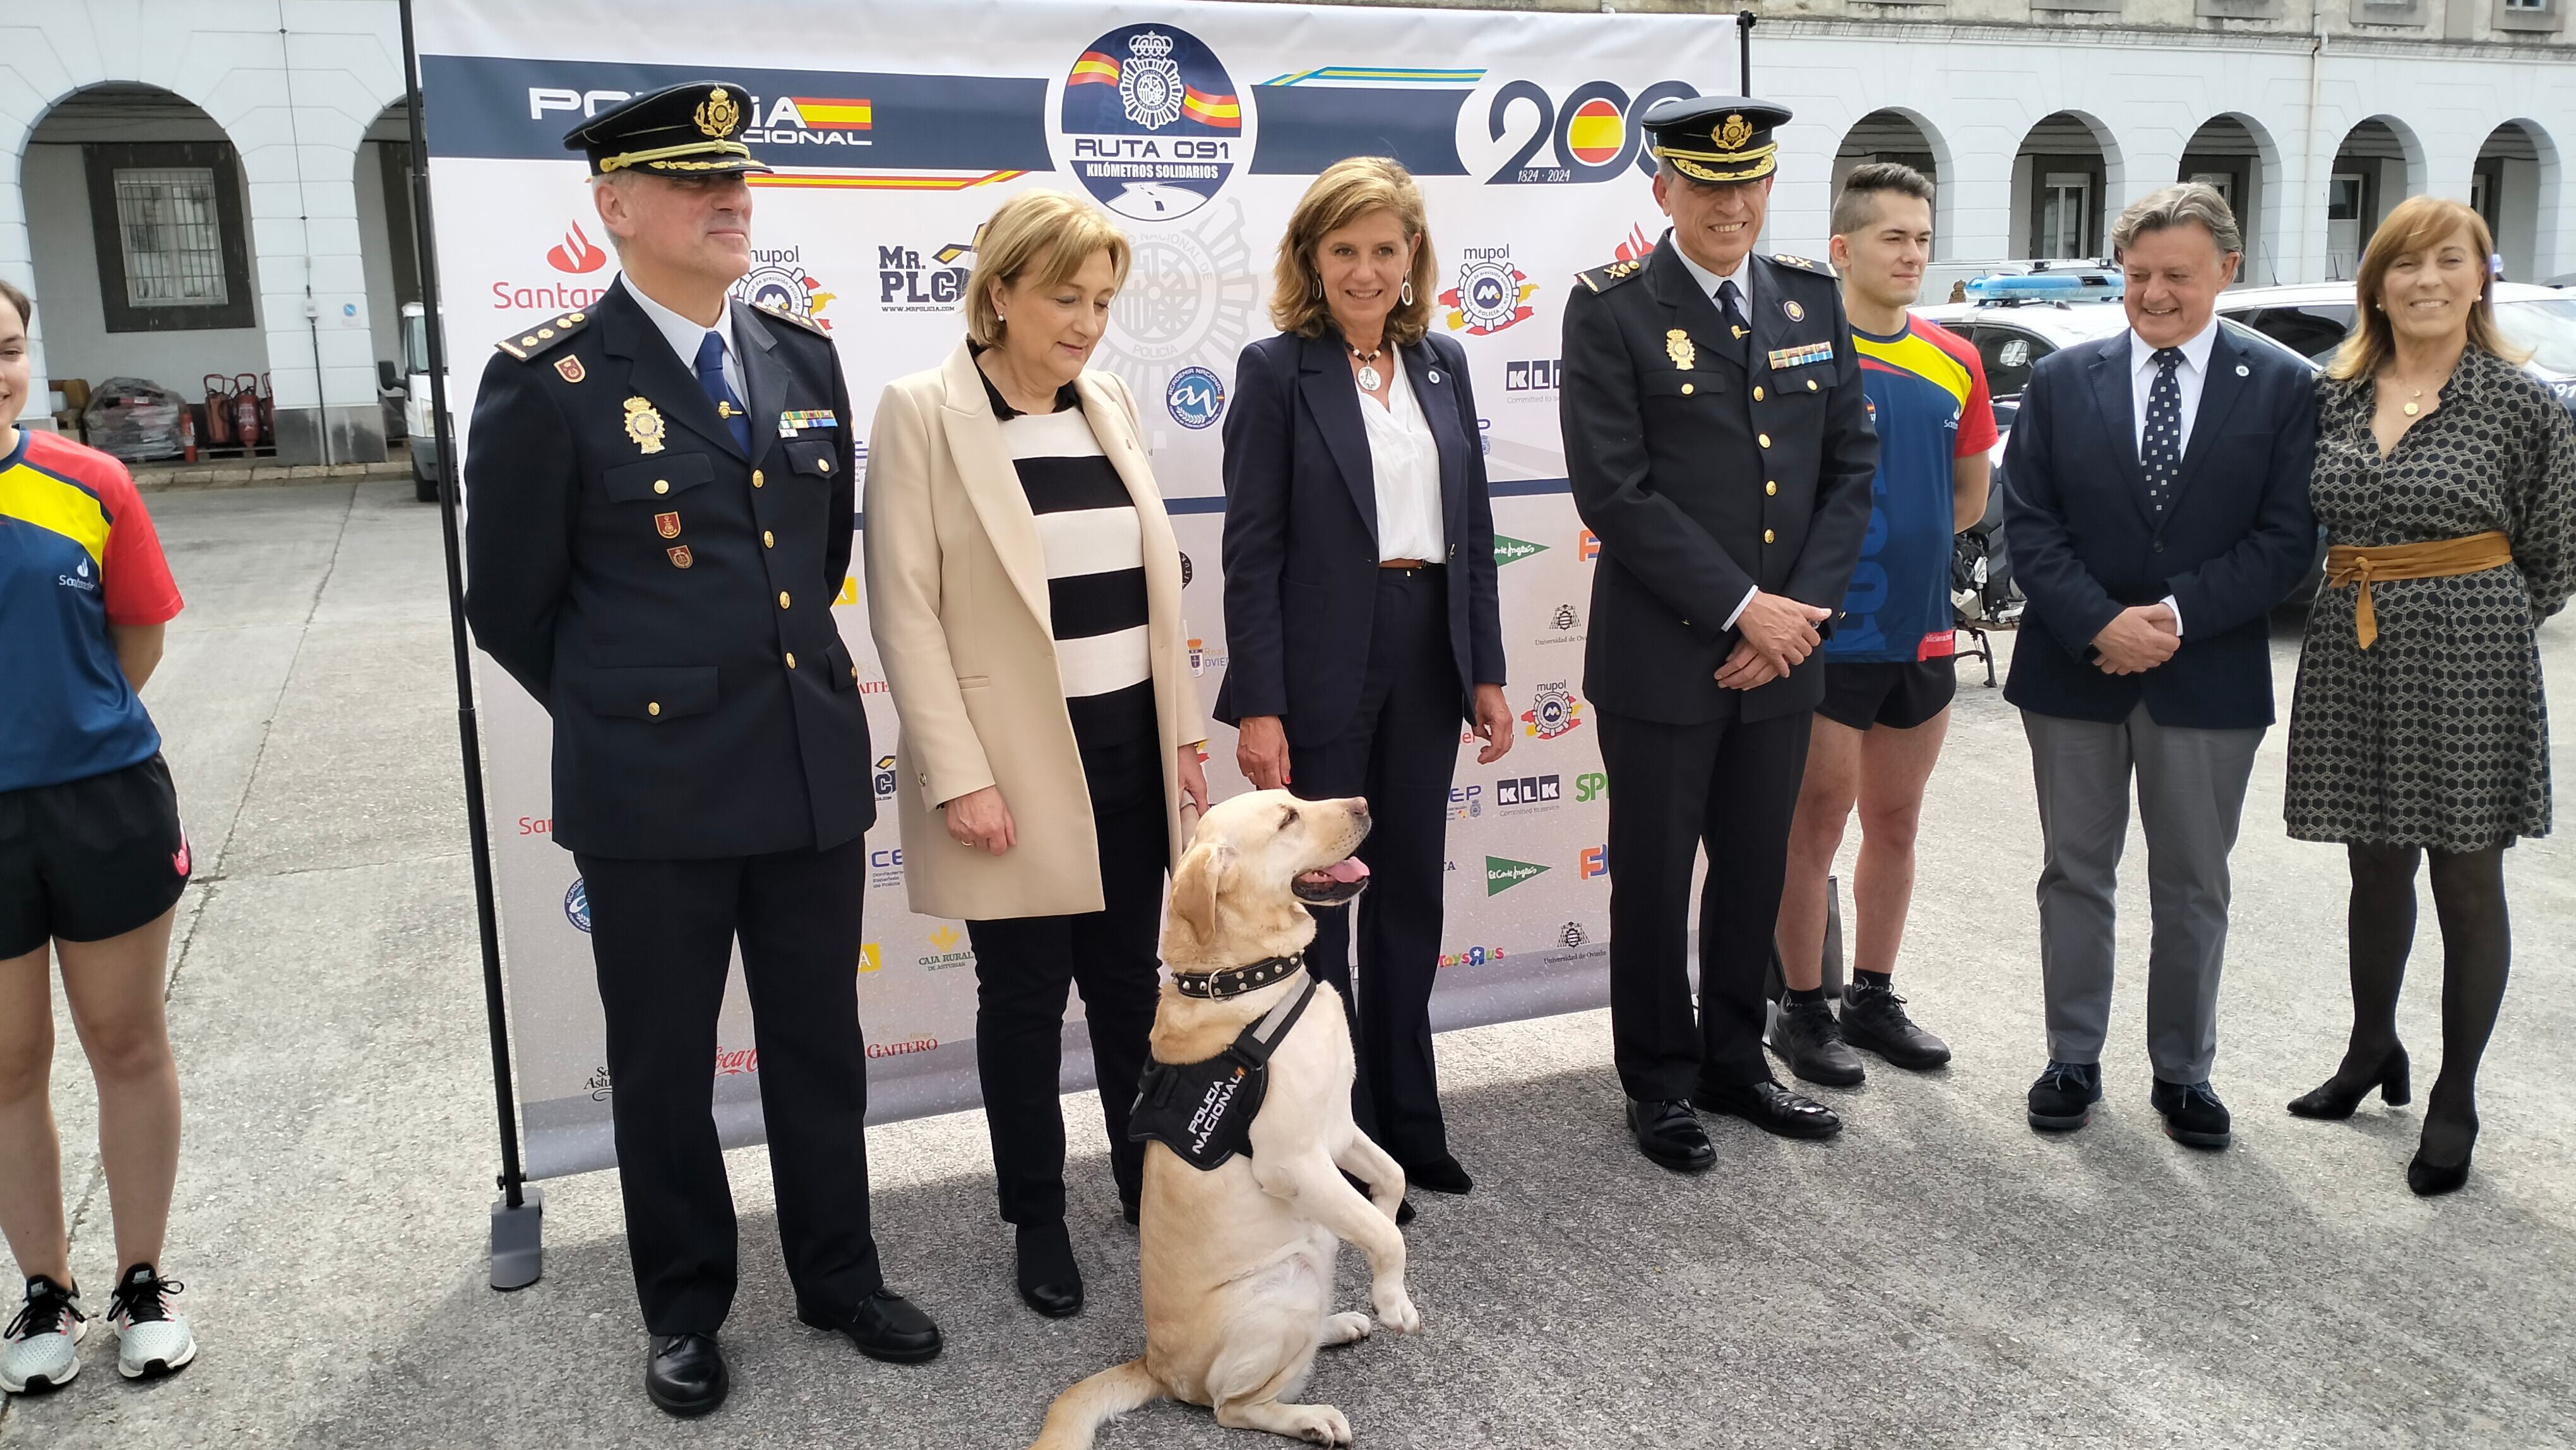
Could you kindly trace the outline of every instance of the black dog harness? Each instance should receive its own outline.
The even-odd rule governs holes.
[[[1287,996],[1258,1022],[1249,1025],[1223,1053],[1198,1063],[1172,1064],[1150,1059],[1142,1075],[1127,1134],[1131,1141],[1161,1141],[1193,1168],[1212,1171],[1238,1154],[1251,1156],[1248,1131],[1266,1095],[1267,1061],[1317,993],[1318,984],[1309,978],[1302,992]],[[1216,974],[1197,974],[1200,991],[1190,992],[1189,976],[1175,975],[1181,990],[1192,996],[1231,997],[1277,981],[1303,968],[1301,959],[1277,959]],[[1212,978],[1234,978],[1267,972],[1257,984],[1216,991]],[[1269,970],[1284,960],[1286,970]]]

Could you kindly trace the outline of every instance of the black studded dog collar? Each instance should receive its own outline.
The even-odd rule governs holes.
[[[1174,972],[1174,984],[1183,995],[1206,1000],[1223,1000],[1239,996],[1279,982],[1304,968],[1303,956],[1300,952],[1289,956],[1269,958],[1242,966],[1206,973]]]

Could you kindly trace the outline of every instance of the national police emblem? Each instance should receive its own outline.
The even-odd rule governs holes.
[[[721,140],[729,138],[740,123],[740,111],[729,93],[722,86],[711,89],[708,99],[695,108],[694,118],[699,129],[708,137]]]

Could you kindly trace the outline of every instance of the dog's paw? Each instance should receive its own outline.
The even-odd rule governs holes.
[[[1372,1333],[1373,1325],[1369,1315],[1357,1312],[1346,1312],[1329,1316],[1324,1322],[1319,1344],[1326,1347],[1346,1344],[1367,1338]]]
[[[1336,1447],[1349,1446],[1352,1442],[1352,1433],[1346,1417],[1334,1406],[1318,1404],[1298,1407],[1294,1432],[1300,1439],[1320,1445]]]
[[[1419,1333],[1422,1318],[1400,1282],[1383,1282],[1373,1287],[1373,1300],[1379,1323],[1392,1331],[1404,1334]]]

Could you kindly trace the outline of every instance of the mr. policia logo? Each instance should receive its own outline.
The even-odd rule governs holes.
[[[926,252],[901,245],[878,245],[879,310],[896,313],[954,313],[963,305],[974,254],[972,243],[951,241]]]

